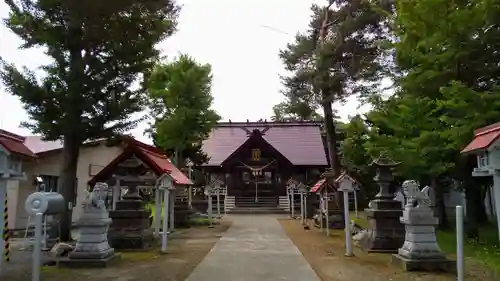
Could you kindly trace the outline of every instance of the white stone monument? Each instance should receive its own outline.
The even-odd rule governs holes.
[[[454,261],[448,260],[440,249],[436,239],[435,229],[439,222],[435,216],[431,208],[431,200],[419,188],[419,182],[412,180],[408,180],[403,183],[403,188],[407,201],[400,220],[405,226],[406,233],[404,244],[398,249],[398,253],[393,255],[393,262],[402,266],[405,271],[453,271],[456,269]]]
[[[108,192],[108,185],[104,183],[96,183],[88,199],[84,203],[83,212],[78,222],[80,234],[75,249],[68,254],[69,261],[65,262],[63,266],[76,267],[103,267],[120,256],[109,245],[107,236],[109,227],[112,222],[104,202]]]

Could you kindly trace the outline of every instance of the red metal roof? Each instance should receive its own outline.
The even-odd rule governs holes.
[[[0,129],[0,145],[2,146],[8,151],[13,154],[15,154],[32,158],[36,158],[36,156],[29,148],[24,145],[25,138],[7,131],[3,130]]]
[[[479,150],[483,149],[487,149],[491,144],[500,137],[500,123],[496,123],[476,130],[474,138],[460,153],[468,153]]]
[[[317,182],[316,183],[311,189],[310,192],[314,193],[320,190],[324,184],[325,184],[326,180],[324,177],[323,179],[321,179]]]
[[[319,124],[312,122],[260,122],[236,123],[220,123],[213,129],[209,137],[203,144],[203,150],[207,155],[209,159],[207,166],[218,166],[245,142],[248,138],[248,132],[255,129],[266,130],[262,137],[294,165],[315,166],[327,166],[327,160],[325,150],[321,136],[320,128]]]
[[[132,138],[126,139],[127,146],[122,153],[113,160],[88,182],[92,187],[96,182],[104,180],[112,174],[117,165],[129,157],[134,154],[159,176],[165,173],[169,173],[175,184],[184,185],[188,185],[193,184],[191,180],[176,167],[160,149],[143,143]]]

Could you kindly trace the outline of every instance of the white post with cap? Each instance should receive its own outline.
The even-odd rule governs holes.
[[[163,216],[162,221],[163,225],[162,234],[162,242],[161,253],[167,253],[168,235],[168,226],[169,210],[170,192],[174,189],[173,182],[171,178],[168,174],[165,174],[160,177],[159,182],[158,188],[163,191],[163,206]]]
[[[212,211],[213,207],[212,206],[212,187],[210,184],[205,187],[204,195],[205,194],[208,198],[208,210],[207,210],[209,222],[209,228],[212,228],[213,226],[212,219],[213,221]]]

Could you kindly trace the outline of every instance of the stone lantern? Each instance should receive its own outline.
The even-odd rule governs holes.
[[[379,191],[374,200],[370,201],[369,206],[365,211],[370,227],[366,231],[361,234],[364,236],[355,238],[359,243],[362,248],[370,252],[396,253],[404,242],[405,234],[405,230],[399,219],[402,214],[401,202],[394,200],[393,194],[391,194],[389,188],[394,179],[392,169],[402,164],[392,160],[384,154],[382,154],[372,162],[372,166],[377,169],[377,173],[374,179],[379,186]]]
[[[372,167],[376,168],[376,175],[374,181],[378,183],[379,187],[379,192],[375,196],[375,201],[385,201],[383,200],[394,201],[394,195],[389,191],[390,185],[394,179],[393,175],[392,170],[401,164],[400,162],[396,162],[391,159],[384,154],[382,154],[371,163]]]

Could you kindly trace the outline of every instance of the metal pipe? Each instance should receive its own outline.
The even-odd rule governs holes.
[[[209,192],[208,197],[208,212],[209,224],[209,228],[211,228],[213,227],[212,222],[213,217],[212,214],[212,208],[213,210],[212,203],[212,194],[213,193]]]
[[[330,235],[329,224],[329,203],[328,192],[325,192],[325,201],[326,205],[325,212],[326,235],[328,236]]]
[[[164,253],[168,252],[167,251],[168,237],[168,227],[169,207],[169,202],[170,198],[169,197],[169,193],[170,193],[168,189],[164,189],[164,196],[163,200],[164,206],[162,223],[163,223],[162,244],[161,252]]]
[[[307,219],[306,211],[307,207],[306,209],[306,203],[307,193],[304,192],[303,197],[303,209],[304,207],[303,212],[303,223],[306,224],[306,217]]]
[[[302,191],[300,194],[300,201],[301,207],[300,205],[301,215],[301,219],[303,225],[305,221],[304,218],[304,205],[303,203],[304,199],[304,195]]]
[[[161,215],[161,192],[162,192],[158,185],[157,185],[155,189],[155,212],[154,225],[154,229],[155,235],[159,236],[160,235]]]
[[[324,225],[323,220],[324,202],[324,200],[322,192],[321,192],[319,196],[320,201],[319,204],[319,212],[320,226],[320,230],[322,231],[324,227],[322,226]]]
[[[464,211],[462,206],[456,206],[456,222],[457,252],[457,281],[463,281],[464,279],[464,254],[463,250],[464,242],[464,232],[463,225]]]
[[[351,233],[350,229],[349,212],[349,192],[347,191],[343,191],[344,207],[344,211],[345,231],[346,249],[346,253],[345,255],[349,257],[353,256],[353,252],[351,242]]]
[[[356,218],[359,218],[358,207],[357,192],[356,190],[353,191],[354,195],[354,199],[355,209],[355,214]]]
[[[35,218],[35,227],[34,231],[35,231],[34,247],[33,251],[32,274],[32,281],[39,281],[40,279],[41,256],[42,255],[41,251],[42,237],[43,215],[42,213],[36,213]]]
[[[188,207],[191,208],[192,208],[192,185],[189,185],[188,188]],[[190,164],[188,167],[188,175],[190,180],[192,181],[192,167]]]
[[[257,178],[255,178],[255,202],[258,202],[258,194],[257,196],[258,190],[258,185]]]
[[[175,191],[171,193],[170,200],[170,214],[169,212],[170,218],[170,230],[172,230],[173,231],[175,227],[175,204],[176,196]],[[169,192],[170,194],[170,191]]]
[[[217,188],[216,194],[217,206],[217,214],[219,218],[221,216],[220,207],[220,188],[221,187]]]

